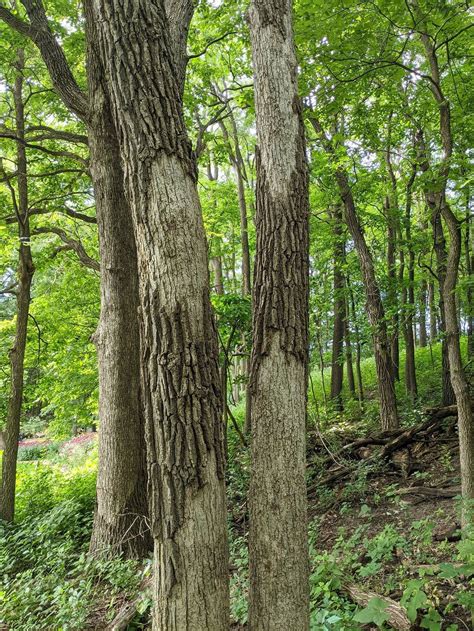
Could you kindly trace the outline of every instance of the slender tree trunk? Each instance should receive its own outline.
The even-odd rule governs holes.
[[[211,261],[213,271],[214,283],[214,290],[217,295],[223,295],[224,293],[223,277],[222,264],[222,259],[220,255],[219,255],[212,258]]]
[[[461,488],[463,500],[469,502],[474,499],[474,424],[469,387],[464,370],[460,345],[460,333],[456,302],[456,290],[462,243],[460,222],[451,209],[446,197],[446,193],[453,150],[450,104],[442,89],[438,60],[433,41],[425,31],[421,29],[420,36],[430,68],[432,82],[430,86],[439,111],[439,131],[444,154],[440,168],[442,187],[435,195],[437,212],[442,216],[448,228],[450,239],[442,291],[444,302],[445,331],[452,387],[454,391],[458,414],[458,422],[461,474]],[[463,506],[462,522],[465,527],[472,520],[471,506]],[[416,0],[414,0],[413,5],[421,27],[425,27],[424,17],[421,13]]]
[[[447,259],[446,242],[443,229],[440,210],[441,200],[440,193],[429,190],[429,188],[425,188],[424,194],[426,203],[430,211],[430,222],[432,226],[434,247],[436,257],[437,267],[436,271],[438,279],[439,289],[439,309],[440,315],[439,330],[441,338],[442,350],[442,404],[446,406],[454,404],[455,398],[450,376],[450,371],[447,340],[446,335],[445,294],[443,290],[446,273]],[[422,172],[427,172],[430,167],[427,151],[422,130],[418,130],[418,139],[420,155],[420,167]]]
[[[229,135],[225,123],[221,120],[220,125],[228,150],[230,159],[233,166],[236,179],[240,214],[241,243],[242,257],[242,285],[241,289],[243,297],[251,295],[251,273],[250,250],[248,232],[248,219],[247,204],[245,194],[245,184],[246,178],[244,161],[241,153],[237,126],[231,108],[228,108],[229,118],[232,130],[233,148],[230,142]],[[251,432],[251,393],[249,385],[249,377],[250,363],[247,357],[243,359],[243,373],[247,381],[245,388],[246,403],[244,428],[247,434]],[[242,341],[243,345],[246,345],[245,337]]]
[[[196,184],[196,165],[184,125],[180,87],[177,82],[168,24],[162,0],[136,0],[126,3],[116,0],[94,0],[96,19],[101,25],[99,36],[119,139],[127,193],[132,209],[138,256],[143,355],[142,362],[150,482],[151,528],[155,546],[154,600],[155,604],[154,628],[161,631],[223,631],[229,627],[228,559],[224,473],[225,463],[217,336],[209,298],[209,279],[206,241]]]
[[[380,402],[380,413],[382,429],[386,430],[398,427],[398,418],[391,353],[384,310],[379,287],[376,279],[373,259],[366,242],[362,227],[358,218],[354,201],[347,174],[340,166],[336,171],[336,179],[341,197],[344,203],[346,221],[355,245],[360,264],[366,297],[366,309],[372,332]],[[334,147],[317,120],[313,115],[310,120],[322,140],[326,152],[330,155],[334,156]]]
[[[348,388],[353,398],[356,398],[356,390],[353,366],[353,355],[351,337],[349,324],[350,320],[350,313],[347,296],[345,298],[345,307],[344,330],[344,340],[346,355],[347,376]]]
[[[467,356],[469,361],[474,358],[474,290],[472,282],[472,276],[474,272],[474,256],[471,243],[471,226],[472,218],[470,208],[470,191],[468,186],[466,193],[466,204],[465,227],[464,239],[466,275],[469,281],[466,290],[466,308],[467,330]]]
[[[364,406],[364,395],[362,375],[361,364],[361,341],[359,329],[357,322],[357,316],[353,291],[349,286],[350,304],[350,309],[352,316],[354,324],[356,344],[356,368],[358,387],[358,395],[360,407],[362,410]]]
[[[430,341],[432,344],[437,342],[438,337],[438,326],[437,307],[435,297],[435,287],[434,282],[430,282],[428,286],[429,317],[430,319]]]
[[[408,289],[405,288],[402,275],[403,298],[402,300],[405,306],[404,322],[403,329],[405,345],[405,378],[406,390],[410,397],[412,403],[414,403],[418,395],[417,388],[415,355],[415,342],[413,330],[414,326],[415,300],[414,299],[414,284],[415,280],[414,276],[415,256],[412,243],[411,230],[412,187],[415,181],[417,169],[415,164],[408,180],[406,188],[406,197],[404,221],[405,237],[408,253]]]
[[[26,346],[30,301],[30,292],[34,271],[30,242],[27,166],[27,158],[24,140],[25,136],[25,120],[23,94],[23,73],[25,66],[24,49],[18,49],[16,63],[16,75],[13,93],[17,138],[16,147],[17,195],[11,197],[18,223],[19,249],[16,296],[17,307],[14,345],[10,351],[11,377],[11,389],[8,402],[7,415],[4,434],[5,446],[2,463],[2,476],[0,492],[0,518],[11,523],[14,518],[17,460],[23,394],[24,374],[24,362]]]
[[[94,337],[98,354],[99,380],[99,461],[97,483],[97,504],[90,546],[93,555],[144,557],[152,547],[148,523],[146,451],[143,413],[140,398],[140,344],[138,314],[139,304],[137,257],[130,206],[125,195],[119,148],[115,127],[104,82],[104,71],[100,61],[98,42],[90,0],[84,0],[87,29],[87,64],[91,118],[88,124],[91,173],[94,187],[99,237],[101,268],[101,312],[99,325]]]
[[[421,283],[420,291],[419,304],[419,346],[422,348],[426,347],[427,343],[426,317],[427,305],[427,283],[424,278]]]
[[[344,345],[345,321],[346,315],[345,311],[344,278],[342,267],[345,256],[345,246],[343,234],[342,219],[342,206],[337,206],[332,215],[334,243],[333,250],[333,275],[334,309],[332,347],[331,378],[331,382],[330,397],[336,409],[343,410],[342,399],[343,375],[344,360],[343,359]]]
[[[308,178],[305,150],[304,126],[297,88],[297,66],[293,40],[291,0],[253,0],[249,10],[255,89],[257,133],[258,137],[256,215],[257,245],[255,264],[253,342],[251,381],[252,393],[252,470],[249,507],[250,513],[249,553],[250,563],[249,631],[306,631],[309,627],[309,577],[305,467],[305,439],[308,359],[309,216]]]
[[[391,160],[391,125],[392,113],[390,113],[388,128],[388,145],[385,154],[385,161],[389,177],[391,190],[385,199],[385,208],[387,227],[387,273],[388,279],[387,302],[388,310],[392,312],[389,335],[393,374],[395,380],[400,381],[400,375],[399,367],[400,361],[399,338],[399,314],[398,303],[397,268],[396,264],[397,238],[399,231],[398,202],[397,183]]]

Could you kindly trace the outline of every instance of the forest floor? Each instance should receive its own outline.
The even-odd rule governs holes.
[[[347,400],[343,414],[321,409],[315,415],[310,396],[307,461],[308,501],[309,514],[311,631],[355,631],[374,629],[461,631],[473,629],[474,591],[474,532],[460,540],[459,463],[456,417],[449,412],[422,411],[439,398],[432,356],[423,349],[417,357],[423,391],[416,409],[399,395],[402,425],[399,432],[380,434],[372,363],[365,365],[366,404],[362,414],[356,402]],[[83,434],[64,442],[27,441],[21,445],[17,482],[16,525],[0,529],[0,629],[28,631],[47,630],[110,630],[117,615],[127,607],[133,606],[136,614],[125,630],[149,629],[151,600],[148,588],[152,559],[137,562],[114,559],[110,561],[91,561],[87,554],[95,502],[97,443],[95,434]],[[227,479],[230,535],[231,613],[235,631],[246,630],[248,593],[248,524],[247,497],[250,467],[248,450],[229,426]],[[244,403],[232,410],[238,423],[243,425]],[[396,622],[387,618],[393,610],[398,617]]]

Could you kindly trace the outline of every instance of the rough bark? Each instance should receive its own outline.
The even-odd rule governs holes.
[[[392,358],[384,311],[379,287],[376,279],[373,259],[366,242],[362,226],[357,215],[355,203],[347,174],[342,167],[338,167],[335,172],[336,181],[344,204],[346,221],[357,251],[362,274],[366,299],[366,309],[369,321],[372,329],[372,333],[380,402],[380,414],[382,429],[393,429],[398,427],[398,417],[392,366]],[[311,116],[310,120],[315,130],[321,138],[326,151],[330,156],[334,156],[334,148],[331,141],[325,134],[317,118]]]
[[[87,125],[91,144],[91,173],[95,192],[101,256],[106,258],[106,265],[101,267],[101,283],[106,283],[101,290],[102,309],[99,330],[107,332],[98,347],[100,388],[105,378],[108,388],[99,394],[100,415],[107,410],[104,421],[100,418],[100,458],[114,463],[108,475],[106,465],[99,462],[98,483],[98,504],[91,548],[141,555],[147,550],[146,536],[130,539],[129,532],[142,532],[143,521],[135,515],[147,513],[143,482],[139,506],[133,492],[130,496],[130,510],[123,514],[125,496],[130,492],[130,480],[143,480],[144,458],[142,428],[137,402],[137,392],[130,389],[130,383],[136,383],[136,376],[131,382],[126,378],[130,373],[129,365],[137,365],[138,347],[131,349],[131,342],[136,340],[134,329],[136,306],[132,308],[137,280],[130,280],[129,267],[129,254],[134,260],[134,253],[130,248],[130,223],[125,214],[123,195],[120,191],[119,178],[123,176],[117,157],[117,141],[113,139],[115,128],[110,127],[110,116],[100,94],[99,77],[94,77],[90,97],[99,111],[91,113],[87,96],[80,90],[68,65],[65,55],[50,28],[41,0],[22,0],[28,15],[29,23],[14,16],[5,7],[0,7],[0,17],[13,28],[31,39],[39,49],[54,86],[65,105]],[[124,419],[127,419],[127,438],[123,437]],[[109,330],[107,319],[109,315],[115,319]],[[121,448],[121,453],[113,454],[113,448]],[[130,337],[126,338],[124,331],[130,331]],[[112,525],[112,514],[118,522]],[[142,454],[140,458],[134,456],[141,450]],[[103,472],[108,479],[102,483]],[[115,436],[115,425],[120,428]],[[110,247],[110,256],[105,254]],[[125,313],[119,313],[123,306]]]
[[[345,246],[343,234],[342,219],[343,210],[341,205],[332,212],[333,232],[334,241],[333,252],[333,280],[334,302],[331,372],[331,376],[330,397],[336,409],[342,410],[342,395],[344,365],[343,357],[346,313],[345,315],[344,274],[341,267],[345,257]]]
[[[2,476],[0,492],[0,519],[11,522],[14,518],[17,461],[23,393],[24,375],[24,362],[26,346],[30,301],[30,292],[34,271],[30,242],[27,167],[27,160],[25,144],[25,120],[23,96],[23,72],[25,65],[24,49],[18,49],[16,63],[16,76],[13,91],[17,141],[16,145],[17,195],[11,197],[17,219],[19,243],[19,252],[16,295],[17,306],[14,343],[9,353],[11,369],[11,388],[8,403],[4,435],[5,444],[2,463]]]
[[[87,30],[87,70],[89,89],[89,112],[88,131],[90,151],[90,167],[94,188],[99,238],[101,269],[101,311],[99,325],[94,337],[98,354],[99,382],[99,458],[97,488],[97,503],[90,548],[93,555],[112,555],[123,554],[130,557],[144,557],[152,545],[148,524],[146,452],[143,414],[140,398],[140,345],[138,313],[139,305],[137,257],[130,206],[125,196],[123,171],[121,167],[118,141],[105,83],[104,70],[100,60],[96,30],[90,0],[84,2]]]
[[[222,410],[216,329],[210,305],[207,247],[196,184],[196,165],[184,125],[181,99],[165,10],[161,0],[133,0],[129,2],[93,0],[96,18],[101,24],[99,37],[119,139],[128,199],[131,204],[138,256],[141,315],[143,320],[142,357],[151,505],[151,527],[155,545],[154,603],[154,628],[163,631],[225,630],[229,625],[228,574]]]
[[[309,626],[309,599],[305,465],[305,442],[308,342],[308,308],[309,264],[308,219],[309,214],[308,181],[303,120],[297,88],[297,65],[293,40],[291,0],[253,0],[249,12],[254,75],[258,147],[257,162],[256,219],[257,244],[255,261],[253,343],[251,378],[252,400],[252,471],[249,502],[250,517],[249,550],[250,568],[249,627],[250,631],[306,631]]]

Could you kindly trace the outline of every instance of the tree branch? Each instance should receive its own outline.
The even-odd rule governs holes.
[[[74,251],[81,263],[85,266],[98,272],[100,271],[100,263],[88,255],[82,243],[78,240],[70,238],[65,231],[59,228],[53,227],[38,227],[32,233],[36,235],[41,234],[49,234],[51,233],[57,235],[65,244],[67,249]]]
[[[0,18],[7,24],[19,33],[31,39],[40,51],[44,62],[49,72],[54,87],[67,107],[81,119],[86,122],[89,115],[89,110],[87,98],[78,85],[67,62],[64,52],[55,37],[50,28],[43,5],[41,0],[21,0],[30,20],[29,23],[17,17],[4,6],[0,5]]]

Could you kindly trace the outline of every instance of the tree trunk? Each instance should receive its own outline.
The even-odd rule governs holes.
[[[333,274],[334,308],[332,348],[331,377],[331,382],[330,397],[337,411],[343,408],[341,395],[343,384],[343,371],[344,363],[343,359],[345,324],[345,319],[346,315],[345,311],[344,278],[342,267],[345,256],[345,247],[342,224],[342,207],[338,205],[332,214],[334,243],[333,250]]]
[[[350,314],[348,301],[346,296],[345,303],[344,334],[344,340],[346,355],[347,376],[348,388],[353,398],[356,398],[356,391],[354,374],[353,367],[353,357],[351,337],[349,324],[350,320]]]
[[[361,364],[361,341],[359,329],[357,322],[357,316],[355,304],[354,294],[349,285],[350,309],[354,324],[356,344],[356,370],[358,386],[358,396],[360,407],[363,410],[364,402],[364,395],[362,375]],[[348,280],[348,285],[349,283],[349,277]]]
[[[464,237],[466,274],[468,281],[466,292],[466,308],[467,330],[467,359],[471,361],[474,357],[474,290],[472,280],[474,261],[474,256],[471,243],[471,226],[472,218],[470,208],[470,190],[467,186],[466,197],[465,232]]]
[[[293,40],[291,0],[253,0],[249,11],[255,90],[257,134],[258,139],[256,213],[257,245],[255,263],[253,341],[251,378],[252,398],[252,471],[249,501],[250,518],[249,549],[250,568],[249,631],[306,631],[309,627],[309,570],[307,540],[307,512],[305,470],[305,442],[308,354],[309,231],[308,173],[305,152],[304,126],[297,88],[297,66]]]
[[[405,382],[407,393],[409,394],[412,404],[414,404],[418,394],[417,387],[415,357],[415,343],[413,330],[414,326],[413,317],[415,312],[414,285],[415,280],[414,276],[415,256],[412,243],[411,230],[412,187],[415,181],[417,170],[417,166],[415,165],[408,180],[406,187],[406,197],[404,223],[406,241],[408,253],[408,292],[405,287],[402,275],[403,299],[405,309],[403,329],[405,345]],[[426,331],[425,333],[425,345],[426,343]]]
[[[125,4],[117,0],[94,0],[97,21],[101,24],[99,36],[119,139],[127,193],[132,209],[138,256],[141,316],[143,320],[142,343],[142,364],[150,483],[151,527],[155,545],[154,602],[154,628],[163,631],[223,631],[229,627],[228,562],[224,472],[225,464],[217,334],[210,304],[207,246],[196,184],[196,164],[183,121],[181,92],[175,76],[176,72],[165,9],[161,0],[133,0]]]
[[[15,65],[17,72],[13,91],[16,125],[16,137],[17,196],[12,196],[12,201],[18,222],[19,254],[16,295],[17,307],[14,345],[10,351],[11,377],[11,388],[8,404],[4,435],[5,445],[2,463],[2,476],[0,494],[0,518],[11,523],[14,518],[17,461],[23,394],[24,374],[24,362],[26,346],[30,301],[30,292],[34,271],[34,267],[31,253],[28,196],[27,163],[25,144],[25,121],[23,95],[23,73],[25,66],[24,50],[19,48]]]
[[[387,227],[387,274],[388,278],[387,301],[388,311],[391,312],[389,337],[390,343],[390,349],[394,379],[400,381],[400,375],[399,366],[400,362],[399,339],[399,319],[397,277],[396,254],[399,229],[397,183],[391,160],[391,125],[392,113],[390,113],[388,125],[388,145],[385,154],[385,161],[390,181],[389,183],[391,190],[385,197],[385,208]]]
[[[474,499],[474,421],[472,413],[469,387],[464,370],[460,345],[460,335],[456,301],[456,290],[462,243],[460,222],[452,211],[446,197],[450,165],[453,153],[453,141],[452,137],[450,103],[442,91],[441,78],[437,56],[433,41],[426,32],[420,30],[420,36],[430,68],[432,82],[430,86],[439,111],[439,127],[441,143],[443,148],[443,157],[440,167],[442,187],[440,191],[435,193],[436,210],[444,219],[448,228],[450,240],[442,292],[444,300],[445,330],[449,358],[450,374],[458,411],[458,426],[459,438],[462,498],[467,505],[463,506],[462,519],[463,526],[467,526],[468,522],[472,522],[472,507],[467,504]],[[413,5],[420,20],[420,26],[425,27],[424,19],[415,0]]]
[[[438,336],[438,325],[437,308],[435,298],[435,287],[434,282],[430,282],[428,286],[429,318],[430,316],[430,341],[432,344],[437,342]]]
[[[446,243],[441,219],[440,208],[440,193],[429,190],[429,188],[425,188],[424,194],[426,203],[430,211],[430,222],[432,226],[434,247],[437,265],[437,273],[439,288],[439,307],[440,317],[439,330],[441,335],[442,351],[442,406],[452,405],[455,401],[454,391],[451,383],[448,350],[446,335],[446,320],[444,303],[446,298],[443,289],[445,280],[447,260]],[[427,150],[425,145],[423,131],[419,130],[417,135],[420,155],[420,168],[423,173],[427,172],[430,168]]]
[[[426,317],[427,305],[427,283],[424,278],[421,283],[420,291],[419,304],[419,346],[422,348],[426,347],[427,343]]]
[[[398,427],[398,418],[391,353],[384,310],[379,287],[376,279],[373,259],[366,242],[362,227],[358,218],[354,201],[347,174],[342,168],[338,167],[335,173],[336,179],[341,197],[344,203],[346,221],[357,251],[362,274],[366,299],[366,310],[372,330],[373,342],[380,402],[380,411],[381,425],[384,430],[394,429]],[[334,148],[331,142],[324,132],[318,120],[313,115],[310,120],[322,140],[326,152],[330,155],[334,156]]]
[[[103,81],[104,71],[100,60],[97,35],[90,0],[85,0],[87,32],[87,67],[91,116],[88,124],[91,174],[94,187],[99,237],[101,268],[101,312],[99,325],[94,337],[98,354],[99,382],[99,460],[97,482],[97,503],[90,546],[91,553],[98,556],[115,556],[122,554],[128,557],[142,558],[150,551],[152,544],[148,523],[146,452],[143,413],[140,398],[140,344],[138,314],[139,305],[137,256],[130,207],[125,195],[119,148],[108,96]]]
[[[211,263],[213,271],[214,285],[213,287],[216,294],[219,295],[223,295],[224,293],[223,277],[222,264],[222,259],[220,255],[211,258]]]

